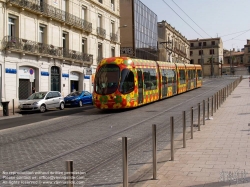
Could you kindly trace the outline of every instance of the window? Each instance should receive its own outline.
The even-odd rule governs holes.
[[[103,1],[101,0],[97,0],[101,3],[103,3]]]
[[[179,70],[180,76],[180,84],[185,84],[185,70]]]
[[[87,53],[87,39],[86,38],[82,38],[82,53]]]
[[[111,8],[114,12],[115,11],[114,0],[111,0]]]
[[[191,43],[191,47],[194,47],[194,43]]]
[[[144,89],[147,90],[153,90],[157,88],[156,70],[154,69],[143,69],[144,83]]]
[[[98,61],[100,61],[103,57],[102,43],[98,43]]]
[[[210,54],[214,54],[214,49],[210,49]]]
[[[199,55],[203,55],[203,50],[199,50]]]
[[[46,30],[46,26],[44,25],[40,25],[39,28],[39,43],[45,43],[45,36],[44,38]]]
[[[198,80],[201,80],[202,78],[202,70],[197,70],[198,78]]]
[[[8,35],[11,37],[15,37],[15,19],[11,17],[10,16],[8,21],[10,21],[8,23],[9,27],[8,30],[9,28]]]
[[[199,46],[202,46],[202,42],[199,42]]]
[[[203,42],[203,46],[206,46],[206,42]]]
[[[190,64],[194,64],[194,60],[192,58],[190,61]]]
[[[63,33],[62,39],[63,41],[63,47],[64,49],[67,48],[67,40],[66,42],[67,38],[67,33]]]
[[[102,27],[102,15],[100,14],[98,14],[98,20],[97,27]]]
[[[111,49],[111,56],[114,57],[115,57],[115,48],[113,46]]]
[[[115,33],[115,30],[114,21],[111,21],[111,33]]]
[[[130,70],[125,68],[125,69],[122,70],[121,75],[121,79],[120,84],[119,91],[124,94],[127,93],[128,93],[134,90],[134,75],[132,71]]]
[[[193,51],[190,51],[190,56],[194,55],[193,54]]]
[[[215,45],[215,41],[212,41],[211,44],[214,45]]]
[[[82,18],[83,20],[87,20],[87,7],[83,6],[82,7]]]
[[[117,90],[119,81],[120,79],[120,67],[114,64],[107,64],[100,67],[100,68],[96,74],[94,85],[95,85],[94,88],[97,94],[111,94],[115,92]],[[124,82],[126,79],[126,72],[122,73],[124,74],[121,74],[123,77],[121,81]],[[122,89],[123,91],[123,88],[119,88]],[[120,87],[122,87],[121,85]]]
[[[250,51],[250,47],[248,47],[248,54]]]

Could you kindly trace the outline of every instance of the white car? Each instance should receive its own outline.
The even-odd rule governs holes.
[[[38,92],[34,93],[31,95],[25,100],[20,101],[19,107],[20,111],[37,111],[44,112],[49,109],[56,108],[60,108],[58,109],[63,110],[65,105],[63,96],[62,96],[60,92],[56,91],[50,91],[46,92]]]

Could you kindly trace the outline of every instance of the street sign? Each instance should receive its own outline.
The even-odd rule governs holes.
[[[86,75],[92,75],[92,68],[86,68]]]
[[[31,67],[29,71],[30,75],[30,82],[34,82],[34,71]]]

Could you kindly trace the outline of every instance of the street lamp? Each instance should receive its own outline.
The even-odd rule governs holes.
[[[201,41],[201,49],[200,47],[201,52],[200,53],[201,59],[202,73],[202,77],[204,77],[204,65],[202,57],[203,51],[202,53],[202,49],[203,45]],[[197,38],[198,43],[199,45],[199,38]]]

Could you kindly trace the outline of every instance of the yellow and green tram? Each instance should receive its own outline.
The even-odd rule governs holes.
[[[173,63],[164,62],[129,58],[130,57],[112,57],[103,59],[98,66],[95,75],[93,97],[93,105],[100,109],[111,109],[132,108],[146,104],[182,93],[202,86],[202,69],[200,65],[189,64]]]

